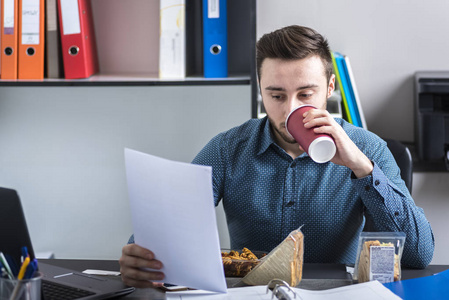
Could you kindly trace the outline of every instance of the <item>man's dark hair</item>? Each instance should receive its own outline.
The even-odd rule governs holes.
[[[327,77],[328,82],[333,72],[332,65],[332,57],[327,40],[320,34],[311,28],[295,25],[285,27],[264,35],[260,38],[256,45],[256,54],[257,72],[260,81],[262,63],[267,58],[276,58],[288,60],[294,60],[306,58],[310,55],[316,55],[321,58],[323,63],[326,77]]]

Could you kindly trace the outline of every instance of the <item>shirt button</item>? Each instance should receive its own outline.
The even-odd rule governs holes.
[[[395,216],[399,216],[399,212],[396,211],[394,214]]]
[[[291,168],[294,168],[296,165],[296,161],[293,161],[290,165]]]
[[[375,180],[375,183],[374,183],[377,187],[380,183],[380,181],[379,180]]]
[[[290,207],[294,205],[294,201],[291,201],[287,203],[286,206],[286,207]]]
[[[370,186],[368,185],[365,186],[365,191],[369,191],[370,190]]]

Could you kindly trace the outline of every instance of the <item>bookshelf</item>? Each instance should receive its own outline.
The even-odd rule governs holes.
[[[257,92],[255,66],[256,15],[256,0],[243,1],[233,0],[228,0],[228,63],[229,77],[212,79],[203,77],[202,50],[202,33],[201,0],[186,0],[186,57],[187,77],[181,80],[159,79],[158,75],[159,63],[159,0],[91,0],[95,30],[100,72],[89,78],[72,80],[60,79],[28,80],[0,80],[0,86],[38,86],[45,87],[64,86],[68,87],[87,86],[182,86],[207,86],[246,85],[251,88],[251,103],[253,116],[256,108]]]

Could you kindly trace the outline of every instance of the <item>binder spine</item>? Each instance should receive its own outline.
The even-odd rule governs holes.
[[[228,55],[227,32],[227,0],[203,0],[203,40],[204,78],[220,78],[228,76]]]
[[[19,42],[18,65],[18,79],[43,79],[44,75],[44,57],[45,51],[44,47],[45,39],[44,21],[45,11],[45,5],[44,0],[19,0]]]
[[[343,88],[345,96],[345,100],[346,100],[351,118],[352,124],[359,127],[362,127],[360,119],[357,115],[359,111],[356,111],[355,103],[355,99],[353,98],[353,94],[350,86],[349,77],[345,63],[343,55],[339,53],[335,53],[337,66],[340,74],[341,81]]]
[[[45,64],[46,76],[48,78],[63,78],[63,70],[62,53],[59,28],[58,21],[57,0],[46,0],[46,31],[45,56],[46,66]]]
[[[185,0],[160,0],[160,44],[159,67],[159,78],[185,78],[186,74],[186,42],[185,13],[186,7]]]
[[[336,84],[337,84],[341,94],[343,111],[343,115],[346,120],[347,121],[352,124],[353,124],[353,122],[349,109],[347,97],[345,93],[345,92],[342,81],[343,79],[338,67],[337,62],[337,55],[339,55],[335,52],[331,52],[332,58],[333,67],[336,78]]]
[[[18,0],[1,0],[1,48],[1,79],[17,79],[18,73]]]
[[[86,52],[85,58],[88,63],[86,65],[87,73],[87,77],[91,76],[99,71],[99,67],[97,49],[95,33],[94,27],[93,14],[91,5],[91,1],[83,1],[83,7],[80,20],[81,21],[81,25],[85,32],[87,32],[87,36],[81,37],[84,42],[84,48]]]
[[[60,30],[64,71],[64,75],[66,79],[71,79],[86,78],[98,72],[99,69],[94,28],[93,27],[92,11],[90,1],[84,0],[58,0],[59,5],[58,7]]]

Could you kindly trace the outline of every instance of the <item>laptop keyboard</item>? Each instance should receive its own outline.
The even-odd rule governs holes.
[[[44,300],[63,300],[78,299],[96,294],[89,291],[71,287],[46,281],[42,281],[42,289],[43,295]]]

